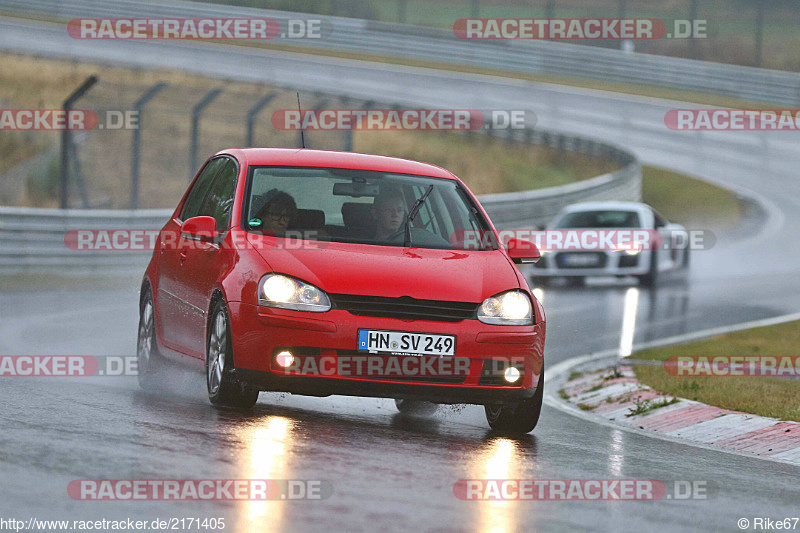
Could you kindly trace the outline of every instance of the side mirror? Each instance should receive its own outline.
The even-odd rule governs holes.
[[[515,264],[527,264],[536,263],[540,257],[540,252],[537,246],[532,242],[520,239],[513,238],[508,240],[507,247],[509,256]]]
[[[212,242],[217,235],[216,226],[216,221],[213,217],[207,216],[197,216],[186,220],[182,223],[181,230],[181,234],[200,241],[208,242]]]

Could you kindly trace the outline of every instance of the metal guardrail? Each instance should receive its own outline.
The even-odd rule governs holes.
[[[471,41],[459,39],[449,30],[309,14],[174,0],[156,3],[139,0],[117,0],[111,3],[100,0],[0,0],[0,13],[18,13],[35,14],[63,20],[82,17],[103,18],[134,17],[209,18],[257,17],[281,20],[303,18],[321,19],[333,29],[322,39],[274,39],[282,44],[300,47],[311,47],[414,59],[535,74],[546,74],[595,79],[703,92],[789,106],[800,106],[800,73],[796,73],[645,54],[588,46],[546,41]]]
[[[173,211],[164,209],[142,210],[108,210],[48,209],[13,207],[0,207],[0,272],[79,272],[86,271],[116,273],[122,271],[142,271],[152,253],[146,250],[132,251],[106,250],[78,251],[67,246],[65,237],[70,230],[124,229],[129,230],[159,230]],[[639,200],[641,190],[641,165],[632,154],[606,143],[564,134],[534,130],[522,135],[516,140],[608,157],[620,164],[622,168],[612,173],[558,187],[522,192],[485,195],[478,198],[498,228],[527,227],[545,224],[563,207],[575,202],[590,200]]]
[[[0,271],[10,272],[33,271],[68,271],[83,270],[116,272],[143,269],[152,252],[107,250],[77,251],[66,246],[65,236],[72,229],[131,229],[156,230],[163,226],[171,210],[62,210],[10,207],[0,207]],[[530,130],[502,130],[497,133],[511,141],[524,142],[605,157],[619,164],[620,169],[611,173],[560,187],[516,193],[486,195],[479,198],[498,228],[528,227],[547,223],[562,207],[578,201],[611,199],[620,200],[639,200],[641,192],[641,165],[630,152],[604,142],[557,132]],[[59,18],[90,17],[233,17],[256,16],[267,18],[285,18],[297,15],[284,12],[235,8],[190,2],[172,2],[164,4],[146,4],[133,0],[124,0],[109,5],[102,1],[76,0],[67,4],[45,0],[0,0],[0,9],[43,14]],[[355,35],[369,36],[379,42],[387,36],[386,31],[397,26],[376,23],[349,19],[335,19],[333,37],[342,46],[355,43]],[[413,29],[426,34],[437,30]],[[425,50],[424,42],[418,50]]]
[[[152,251],[130,251],[108,250],[78,251],[70,249],[64,240],[70,230],[109,229],[136,229],[147,230],[160,229],[171,214],[171,210],[67,210],[14,207],[0,207],[0,272],[72,272],[86,270],[102,271],[107,270],[115,272],[130,270],[142,271]]]

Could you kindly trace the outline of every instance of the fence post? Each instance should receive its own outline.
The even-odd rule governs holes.
[[[546,8],[546,12],[545,16],[547,19],[551,19],[555,18],[555,0],[547,0]]]
[[[72,148],[72,140],[71,131],[68,123],[61,135],[61,144],[60,195],[60,208],[65,210],[68,206],[68,196],[69,166]],[[80,99],[99,79],[96,75],[90,75],[63,103],[63,110],[67,112],[72,109],[76,101]]]
[[[764,0],[757,0],[757,17],[756,24],[755,47],[756,48],[755,52],[756,66],[761,67],[762,63],[763,33],[765,2]]]
[[[273,92],[263,97],[248,111],[246,121],[246,147],[254,147],[254,131],[255,119],[257,115],[264,108],[277,96],[278,92]]]
[[[353,128],[352,126],[346,130],[345,134],[344,151],[353,151],[354,138],[353,135]],[[340,101],[342,108],[347,108],[350,104],[350,100],[346,97],[341,97]]]
[[[131,170],[131,186],[130,209],[138,209],[139,193],[140,161],[141,135],[142,116],[144,107],[163,89],[167,86],[167,83],[159,82],[148,89],[134,104],[134,110],[138,119],[138,126],[133,132]]]
[[[698,58],[697,49],[697,40],[694,36],[694,22],[697,18],[698,4],[698,0],[691,0],[690,7],[690,13],[689,18],[691,26],[692,34],[689,40],[690,52],[690,56],[693,60]]]
[[[191,143],[190,148],[190,175],[189,179],[191,180],[195,173],[197,166],[198,136],[199,134],[199,120],[202,113],[205,108],[212,103],[214,99],[222,93],[223,89],[217,88],[209,91],[192,109]]]

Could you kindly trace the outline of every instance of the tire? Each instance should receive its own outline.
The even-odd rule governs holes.
[[[137,350],[138,382],[141,388],[147,390],[155,389],[159,384],[159,378],[165,364],[165,360],[158,350],[155,329],[155,310],[150,287],[146,286],[143,290],[143,294],[140,303],[139,321],[137,339]]]
[[[543,401],[544,379],[544,368],[542,368],[539,384],[535,393],[532,397],[514,405],[504,405],[498,406],[484,405],[487,421],[492,429],[496,431],[520,434],[526,434],[530,432],[537,426],[540,416]]]
[[[640,285],[651,288],[656,286],[658,279],[658,260],[657,251],[653,250],[651,253],[650,267],[648,273],[644,275],[638,276],[639,281]]]
[[[235,380],[232,374],[233,360],[229,315],[224,302],[220,300],[213,306],[206,345],[206,378],[209,400],[215,406],[231,407],[244,409],[252,407],[257,402],[259,391],[249,387]]]
[[[396,406],[399,412],[406,415],[417,416],[429,416],[434,414],[438,410],[439,405],[431,402],[425,401],[401,399],[395,399]]]

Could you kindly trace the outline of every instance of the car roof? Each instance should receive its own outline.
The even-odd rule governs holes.
[[[242,149],[228,149],[220,151],[215,155],[228,154],[235,156],[239,161],[248,165],[291,166],[328,167],[378,171],[428,176],[456,180],[455,176],[448,171],[435,165],[404,159],[385,156],[348,152],[291,148],[246,148]]]
[[[572,204],[563,208],[562,213],[571,212],[605,210],[617,210],[638,211],[647,210],[651,209],[648,205],[640,202],[618,201],[598,201],[594,202],[584,202]]]

